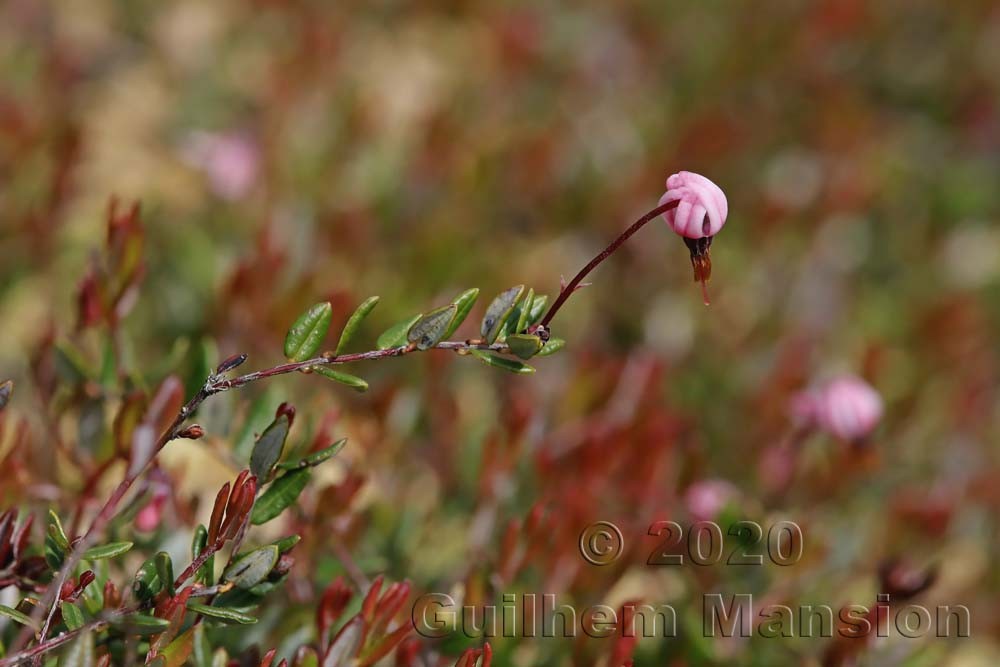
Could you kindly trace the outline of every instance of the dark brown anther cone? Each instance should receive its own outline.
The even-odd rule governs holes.
[[[690,252],[691,260],[694,273],[694,280],[701,283],[702,289],[703,300],[706,306],[710,303],[707,291],[707,283],[711,277],[711,268],[710,247],[714,237],[709,236],[696,239],[684,237],[684,241]]]

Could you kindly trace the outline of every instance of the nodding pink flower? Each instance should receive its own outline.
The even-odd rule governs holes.
[[[677,206],[665,212],[663,216],[668,225],[683,238],[690,251],[695,281],[701,282],[706,305],[708,301],[706,285],[711,276],[711,263],[709,251],[713,237],[724,227],[728,214],[728,204],[725,194],[716,184],[702,175],[691,172],[682,171],[668,177],[666,184],[667,190],[660,200],[659,205],[677,201]]]
[[[791,409],[794,416],[801,420],[814,425],[846,442],[857,442],[865,440],[875,429],[882,416],[884,408],[882,399],[878,392],[862,379],[852,375],[846,375],[835,378],[818,389],[805,392],[793,398]]]
[[[700,480],[690,485],[684,494],[684,503],[689,513],[695,520],[704,521],[716,519],[721,511],[729,504],[736,501],[738,496],[738,491],[734,485],[727,481],[719,479]]]

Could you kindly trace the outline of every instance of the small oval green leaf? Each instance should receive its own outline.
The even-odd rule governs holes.
[[[53,510],[49,509],[50,528],[50,532],[57,543],[64,551],[68,551],[69,547],[69,541],[62,526],[61,521],[57,514]]]
[[[423,316],[408,330],[407,341],[415,344],[419,350],[426,350],[436,345],[445,335],[457,312],[457,307],[454,303],[434,310]]]
[[[347,441],[347,438],[342,438],[328,447],[308,455],[295,462],[283,462],[278,464],[278,467],[285,470],[291,470],[308,467],[312,467],[320,464],[337,454],[343,448]]]
[[[548,295],[536,295],[531,304],[528,316],[527,326],[533,325],[539,322],[544,314],[548,299]]]
[[[186,607],[191,611],[204,616],[232,623],[247,625],[257,623],[257,619],[234,609],[222,607],[214,607],[194,602],[188,602]]]
[[[84,625],[85,621],[82,611],[74,604],[65,600],[60,603],[63,620],[69,630],[73,631],[78,629]]]
[[[271,543],[278,548],[280,554],[283,554],[289,551],[301,541],[301,535],[291,535]]]
[[[207,528],[203,524],[199,524],[196,528],[193,535],[191,547],[192,559],[197,559],[207,546],[208,534]]]
[[[260,525],[276,517],[285,509],[294,503],[307,484],[311,475],[309,468],[303,468],[288,472],[276,479],[256,501],[251,516],[251,522],[255,525]]]
[[[566,344],[566,340],[559,338],[550,338],[543,346],[536,356],[543,357],[548,356],[557,352],[563,348]]]
[[[113,617],[111,624],[118,628],[124,629],[126,632],[146,636],[160,633],[170,627],[170,623],[168,620],[144,614],[129,614],[131,615]]]
[[[34,628],[37,628],[37,624],[31,619],[31,617],[15,609],[5,605],[0,604],[0,615],[5,616],[22,625]]]
[[[406,336],[411,327],[422,317],[422,314],[418,314],[399,322],[394,325],[381,334],[376,341],[376,345],[379,350],[382,350],[406,345],[407,341]]]
[[[480,292],[480,288],[472,288],[465,291],[455,298],[452,303],[456,306],[456,313],[442,339],[447,339],[451,337],[467,317],[478,298]]]
[[[276,540],[269,544],[277,547],[279,554],[283,554],[289,551],[301,541],[301,536],[293,534],[287,537]],[[248,551],[239,553],[236,558],[240,558],[251,553]]]
[[[133,546],[132,542],[121,541],[123,542],[114,542],[94,547],[84,551],[82,559],[92,561],[113,558],[128,552]]]
[[[342,332],[335,351],[336,356],[341,354],[353,338],[363,321],[377,304],[379,300],[379,296],[372,296],[360,304],[348,320]]]
[[[367,382],[363,379],[354,375],[340,371],[335,370],[327,366],[314,366],[311,370],[329,379],[346,385],[354,389],[359,392],[364,392],[368,390],[369,386]]]
[[[164,551],[160,551],[154,557],[158,578],[166,587],[167,594],[171,596],[175,595],[174,585],[174,577],[172,561],[170,555]]]
[[[503,329],[504,324],[510,315],[513,309],[523,294],[525,286],[519,285],[508,289],[498,295],[488,307],[485,315],[481,324],[481,336],[492,344]]]
[[[270,573],[276,564],[280,555],[278,546],[273,544],[256,549],[241,557],[229,566],[223,573],[222,580],[232,582],[237,588],[249,589],[264,580]]]
[[[312,357],[318,350],[329,328],[332,317],[332,306],[328,301],[314,305],[297,319],[287,333],[284,348],[285,356],[292,362],[304,361]]]
[[[542,347],[542,341],[538,336],[525,334],[512,334],[507,337],[506,342],[512,353],[521,359],[526,360],[536,355]]]
[[[149,559],[143,563],[137,572],[134,578],[132,588],[133,592],[139,600],[144,601],[151,599],[159,593],[162,589],[162,583],[159,578],[155,561],[154,559]]]
[[[504,328],[505,335],[509,336],[524,331],[527,325],[530,306],[534,298],[534,292],[533,288],[529,288],[526,295],[517,303],[508,319]]]
[[[57,570],[61,567],[65,559],[66,551],[60,544],[58,534],[58,530],[55,526],[50,524],[47,531],[44,542],[44,557],[47,563],[52,569]]]
[[[476,358],[488,365],[518,374],[531,374],[535,372],[534,368],[519,361],[514,360],[499,356],[490,352],[486,352],[479,350],[474,350],[470,353]]]
[[[280,458],[283,451],[290,427],[290,422],[287,414],[282,414],[273,421],[263,432],[255,444],[251,455],[249,464],[251,472],[263,484],[267,482],[275,465]]]

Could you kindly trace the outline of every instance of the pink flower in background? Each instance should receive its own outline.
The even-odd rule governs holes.
[[[145,506],[136,514],[135,523],[137,530],[144,532],[152,532],[161,524],[164,508],[170,496],[169,480],[155,479],[152,485],[152,496]],[[156,477],[162,477],[162,473],[158,470],[154,470],[152,474]]]
[[[790,406],[793,416],[803,422],[810,423],[844,441],[853,442],[864,440],[873,432],[881,418],[884,410],[883,401],[877,391],[861,378],[851,375],[844,375],[830,381],[818,389],[806,391],[794,397]]]
[[[699,239],[716,235],[725,224],[728,213],[728,204],[724,193],[716,184],[702,175],[691,172],[682,171],[668,177],[666,183],[667,191],[659,200],[660,205],[676,200],[680,202],[676,208],[666,211],[663,216],[667,223],[677,234],[690,239]]]
[[[247,134],[238,130],[218,133],[196,132],[189,136],[182,147],[182,154],[187,162],[202,171],[207,178],[210,190],[217,196],[230,201],[240,199],[249,193],[256,181],[259,173],[260,153],[258,144]]]
[[[684,495],[684,503],[689,513],[694,519],[705,521],[715,519],[725,507],[736,500],[738,496],[738,491],[734,485],[727,481],[719,479],[709,479],[696,482],[689,486]]]
[[[663,213],[663,218],[672,229],[683,238],[690,251],[695,281],[701,282],[704,302],[707,306],[709,302],[706,284],[711,276],[710,246],[714,237],[724,226],[728,215],[728,204],[724,193],[717,185],[705,177],[692,172],[682,171],[668,177],[666,183],[667,191],[659,201],[659,206],[676,201],[678,205]]]

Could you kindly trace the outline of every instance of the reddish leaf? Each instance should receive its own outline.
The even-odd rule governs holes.
[[[387,655],[414,630],[412,623],[405,623],[384,637],[369,651],[364,655],[360,663],[361,667],[366,667],[374,664]]]
[[[356,657],[359,650],[363,644],[365,631],[364,622],[361,617],[356,616],[343,627],[334,639],[324,657],[323,667],[345,667],[351,664],[352,659]]]
[[[361,615],[364,619],[366,623],[372,623],[374,619],[376,606],[383,583],[384,579],[381,574],[372,582],[368,591],[362,604]]]
[[[398,648],[396,654],[395,667],[415,667],[417,664],[417,656],[420,650],[421,645],[419,640],[411,637],[403,641]]]
[[[226,504],[230,493],[230,485],[227,481],[220,490],[216,497],[209,524],[208,535],[208,544],[215,544],[218,538],[225,511]]]
[[[17,561],[21,559],[28,545],[28,541],[30,537],[31,530],[34,520],[34,515],[29,513],[15,534],[12,539],[14,560]]]
[[[325,646],[325,640],[330,627],[340,618],[353,596],[353,592],[342,577],[338,577],[326,588],[318,606],[316,622],[321,644]]]
[[[271,649],[265,654],[260,663],[260,667],[270,667],[272,663],[276,653],[276,649]]]

